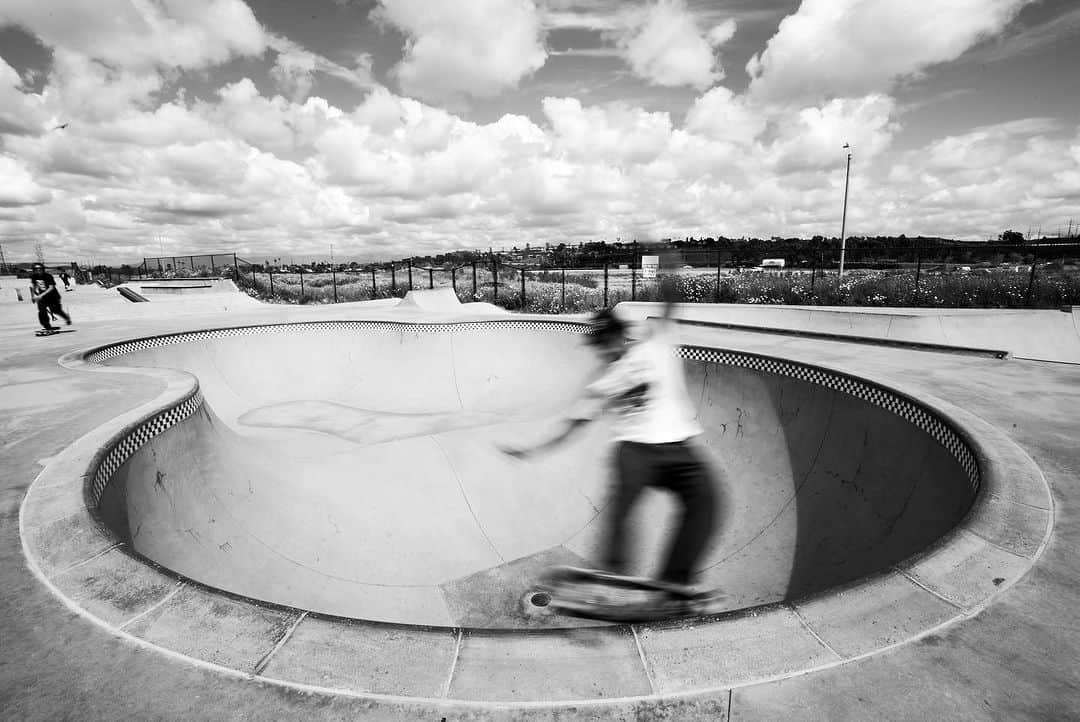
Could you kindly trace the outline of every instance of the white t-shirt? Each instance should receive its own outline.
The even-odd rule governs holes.
[[[581,405],[571,417],[579,419],[595,419],[606,407],[615,411],[614,432],[616,440],[643,443],[667,443],[683,441],[703,432],[696,419],[696,414],[687,392],[682,363],[674,354],[667,322],[653,320],[651,334],[632,344],[623,356],[606,368],[602,376],[587,386],[587,392],[594,402]]]

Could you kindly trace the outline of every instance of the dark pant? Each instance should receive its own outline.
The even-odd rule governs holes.
[[[616,475],[605,542],[603,563],[614,572],[623,573],[626,566],[626,523],[630,512],[644,487],[663,488],[675,494],[681,507],[679,525],[668,551],[666,562],[660,577],[664,581],[683,585],[692,583],[694,566],[701,556],[714,530],[717,504],[717,491],[708,468],[695,448],[690,443],[660,444],[643,444],[631,442],[619,442],[615,454]]]
[[[38,311],[38,319],[43,328],[47,329],[52,328],[50,313],[63,318],[70,324],[70,318],[67,313],[63,310],[58,291],[53,290],[37,301]]]

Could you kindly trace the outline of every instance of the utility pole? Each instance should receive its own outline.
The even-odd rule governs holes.
[[[841,250],[839,270],[839,278],[842,279],[844,271],[844,266],[846,246],[846,213],[848,198],[848,192],[850,172],[850,168],[852,155],[849,144],[845,143],[843,148],[848,149],[847,158],[847,165],[845,179],[845,185],[842,220],[841,243]]]
[[[7,269],[5,258],[4,258],[2,245],[0,245],[0,273],[6,273]]]

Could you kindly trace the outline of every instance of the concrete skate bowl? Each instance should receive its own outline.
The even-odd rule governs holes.
[[[67,355],[61,365],[85,372],[153,377],[164,386],[160,395],[93,429],[47,463],[20,506],[20,531],[28,566],[72,611],[135,644],[224,674],[321,694],[345,695],[402,705],[406,718],[447,716],[517,717],[545,709],[580,717],[600,705],[621,718],[658,716],[653,700],[709,694],[838,665],[933,634],[957,620],[977,614],[1024,576],[1045,548],[1053,521],[1052,499],[1039,469],[1005,433],[955,406],[884,383],[787,360],[706,347],[680,348],[705,434],[702,447],[726,485],[724,527],[701,563],[703,579],[730,592],[726,611],[673,622],[615,625],[560,618],[530,603],[536,573],[548,564],[591,561],[603,523],[608,430],[601,425],[560,451],[530,463],[513,462],[493,449],[495,443],[542,438],[596,368],[578,322],[520,319],[455,323],[329,322],[219,329],[130,340]],[[670,499],[654,492],[641,500],[635,521],[637,571],[654,571],[663,536],[672,524]]]
[[[609,431],[602,422],[558,450],[522,464],[498,452],[499,443],[526,443],[549,436],[597,368],[582,340],[583,327],[567,323],[511,322],[427,325],[355,322],[226,329],[130,342],[97,351],[90,358],[110,366],[178,369],[195,376],[199,388],[92,489],[91,502],[110,531],[136,554],[198,583],[244,597],[326,615],[407,624],[495,629],[592,625],[549,614],[531,593],[541,570],[553,564],[594,565],[607,515]],[[734,610],[803,597],[889,569],[936,542],[963,518],[978,492],[979,472],[974,455],[958,431],[913,400],[857,378],[764,357],[693,347],[681,349],[699,419],[706,429],[700,445],[722,483],[720,530],[700,563],[702,582],[729,594],[723,609]],[[670,497],[651,491],[639,501],[631,527],[636,574],[654,574],[677,515]]]

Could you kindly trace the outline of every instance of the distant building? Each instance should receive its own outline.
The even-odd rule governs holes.
[[[765,270],[780,271],[784,269],[785,265],[785,259],[762,259],[761,268]]]

